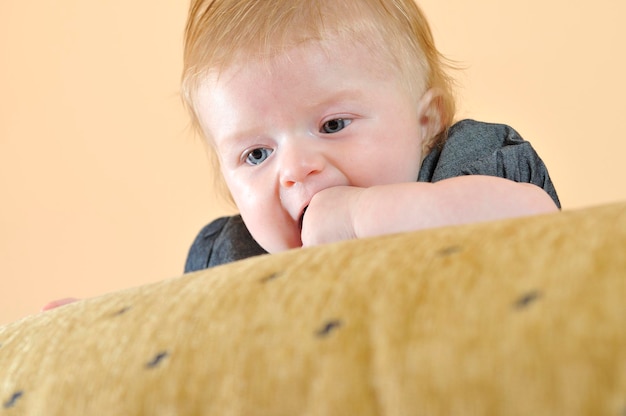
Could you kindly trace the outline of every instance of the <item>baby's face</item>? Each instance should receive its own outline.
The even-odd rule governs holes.
[[[329,187],[345,185],[360,187],[416,181],[422,158],[423,140],[416,100],[402,87],[397,73],[386,65],[377,64],[365,47],[335,43],[322,50],[318,43],[307,43],[292,49],[270,61],[230,67],[216,76],[209,77],[199,90],[197,110],[202,127],[213,142],[221,163],[221,169],[227,185],[247,227],[257,242],[270,253],[301,246],[301,218],[312,197],[318,192]]]

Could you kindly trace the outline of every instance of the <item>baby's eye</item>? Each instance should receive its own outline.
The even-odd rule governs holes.
[[[339,118],[339,119],[330,120],[324,123],[321,129],[321,132],[329,134],[336,133],[340,131],[350,124],[351,120],[347,119],[343,119]]]
[[[250,165],[258,165],[262,163],[270,156],[273,151],[267,148],[256,148],[249,152],[246,156],[246,162]]]

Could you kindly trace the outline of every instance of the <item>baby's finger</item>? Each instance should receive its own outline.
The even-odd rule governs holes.
[[[78,301],[80,299],[74,298],[62,298],[64,299],[55,300],[44,305],[41,311],[45,311],[49,310],[68,304]]]

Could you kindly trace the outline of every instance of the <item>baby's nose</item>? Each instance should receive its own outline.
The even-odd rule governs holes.
[[[312,146],[307,146],[304,144],[299,146],[290,146],[286,149],[282,149],[282,154],[280,158],[280,180],[281,186],[288,188],[293,186],[299,183],[303,183],[313,175],[320,173],[323,169],[325,165],[325,160],[322,153],[318,151]]]

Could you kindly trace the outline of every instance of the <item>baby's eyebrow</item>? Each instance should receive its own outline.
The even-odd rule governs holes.
[[[358,102],[364,99],[364,92],[360,89],[351,89],[347,88],[332,93],[324,97],[313,103],[311,103],[311,107],[319,108],[323,107],[327,107],[339,103],[343,103]]]
[[[219,153],[227,155],[241,152],[248,146],[259,144],[269,137],[269,133],[265,131],[265,127],[261,125],[256,125],[246,126],[240,129],[237,122],[230,123],[229,128],[221,134],[214,137],[214,142],[216,149]],[[362,102],[365,100],[366,93],[360,88],[353,88],[348,86],[343,88],[320,94],[319,97],[310,99],[307,103],[303,103],[305,110],[314,113],[322,112],[330,108],[334,112],[336,107]],[[336,109],[336,111],[341,111],[341,109]],[[289,111],[288,108],[283,111]]]
[[[242,130],[234,130],[221,137],[214,140],[216,149],[219,152],[231,153],[234,152],[241,152],[242,148],[247,146],[252,145],[256,142],[261,140],[263,136],[261,127],[255,127]]]

